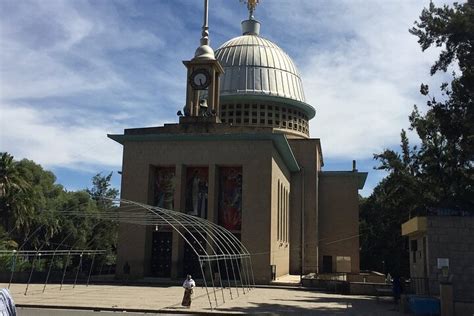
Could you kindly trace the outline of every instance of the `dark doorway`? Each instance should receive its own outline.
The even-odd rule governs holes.
[[[323,273],[331,273],[333,272],[332,265],[332,256],[323,256]]]
[[[196,233],[192,235],[186,232],[185,238],[192,244],[192,248],[187,242],[184,243],[183,271],[183,277],[189,274],[193,276],[193,278],[201,278],[202,276],[201,268],[199,262],[198,257],[193,249],[193,248],[197,251],[200,256],[205,254],[206,245],[205,236],[200,236],[202,235]],[[205,266],[204,269],[209,269],[209,267]],[[209,273],[206,270],[205,273]]]
[[[152,252],[151,261],[151,275],[155,277],[171,277],[172,246],[172,232],[168,232],[154,231],[153,234]]]

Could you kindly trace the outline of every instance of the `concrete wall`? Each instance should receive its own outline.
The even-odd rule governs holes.
[[[290,184],[290,173],[280,158],[278,153],[274,149],[272,161],[272,180],[271,217],[271,254],[270,261],[272,265],[276,265],[276,275],[277,277],[282,275],[289,274],[289,247],[290,243],[289,236],[289,215],[292,211],[289,208]],[[282,225],[282,233],[287,226],[288,238],[282,238],[278,239],[278,229],[279,225]],[[288,203],[285,203],[285,199],[279,191],[279,186],[288,193],[287,198]],[[288,218],[284,219],[284,209],[287,208],[288,214]],[[278,207],[282,212],[279,219]]]
[[[321,172],[319,179],[319,267],[322,271],[323,256],[333,256],[333,272],[336,272],[336,256],[351,256],[351,273],[357,273],[360,271],[359,262],[359,222],[358,181],[356,172]]]
[[[304,257],[303,274],[317,272],[318,264],[317,243],[318,245],[318,178],[321,165],[320,144],[319,139],[290,139],[289,143],[292,149],[294,155],[302,171],[292,174],[291,181],[290,210],[290,274],[300,274],[302,269],[301,257]],[[302,213],[304,217],[303,231],[304,235],[302,238]],[[302,254],[302,240],[303,238],[304,248]]]
[[[428,259],[427,267],[428,277],[433,280],[440,280],[443,278],[441,270],[437,268],[437,258],[449,258],[449,275],[452,275],[452,280],[455,300],[474,300],[474,217],[456,217],[442,216],[436,217],[428,217],[427,237]],[[439,293],[439,286],[433,281],[433,293]]]
[[[210,181],[209,186],[209,198],[208,213],[212,220],[216,221],[217,207],[216,203],[217,187],[210,178],[215,176],[219,166],[242,166],[243,173],[242,196],[242,241],[251,253],[266,253],[262,255],[255,255],[252,259],[257,282],[268,282],[270,278],[270,271],[271,219],[270,212],[272,208],[273,189],[272,182],[274,177],[288,182],[289,174],[281,165],[280,161],[271,159],[275,152],[271,141],[208,141],[204,142],[192,141],[155,141],[151,142],[125,142],[124,147],[122,182],[122,198],[147,203],[151,203],[151,169],[155,166],[176,166],[176,179],[183,179],[185,166],[209,166]],[[118,258],[117,265],[119,272],[124,263],[128,261],[131,267],[131,274],[136,277],[146,276],[149,271],[151,234],[151,230],[144,227],[129,225],[121,225],[119,232]],[[175,210],[184,212],[184,181],[177,181],[175,192]],[[178,238],[173,238],[173,263],[180,262],[179,246],[175,242]],[[177,277],[175,268],[171,275]],[[273,169],[281,171],[273,173]]]

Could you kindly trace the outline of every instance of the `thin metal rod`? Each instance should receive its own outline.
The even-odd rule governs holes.
[[[249,262],[247,257],[247,260],[244,259],[246,263],[245,266],[247,275],[248,283],[247,282],[249,290],[251,290],[251,284],[249,271],[248,267],[250,263]]]
[[[37,251],[34,258],[32,265],[32,267],[28,281],[27,286],[25,290],[24,296],[25,295],[27,295],[27,293],[31,279],[33,274],[34,268],[36,261],[37,257],[41,257],[41,251],[44,247],[46,244],[48,240],[45,240],[43,243]]]
[[[250,264],[252,278],[253,284],[254,289],[255,287],[255,282],[253,268],[252,259],[250,254],[249,256]]]
[[[231,285],[228,271],[227,262],[225,258],[224,260],[224,264],[226,272],[227,279],[230,293],[231,299],[232,301],[233,297],[231,287]]]
[[[81,254],[80,257],[79,263],[77,269],[74,283],[73,288],[74,289],[76,285],[79,272],[80,269],[82,272],[82,266],[83,254]]]
[[[101,264],[99,272],[99,278],[101,276],[102,270],[107,257],[107,255],[103,256],[105,257]]]
[[[27,295],[27,290],[28,292],[29,285],[31,281],[32,275],[34,270],[35,262],[36,264],[36,259],[38,256],[39,252],[36,253],[38,254],[35,254],[32,264],[32,266],[28,280],[27,285],[25,290],[24,295]]]
[[[241,285],[243,293],[244,294],[245,294],[245,290],[243,285],[241,271],[239,261],[238,262],[236,258],[235,261],[236,259],[237,268],[239,275]]]
[[[239,297],[239,293],[237,283],[237,279],[236,277],[234,268],[233,263],[233,259],[230,259],[231,266],[234,279],[234,282],[237,294],[237,297]]]
[[[18,249],[15,255],[15,264],[16,262],[16,258],[18,255],[18,251],[22,249],[25,244],[29,241],[31,237],[35,235],[44,225],[44,224],[40,226],[32,233],[33,234],[27,236],[24,240],[22,244]],[[13,280],[14,272],[14,270],[12,270],[10,277],[10,279],[8,289],[10,289],[11,284]]]
[[[63,273],[60,287],[60,292],[62,289],[63,285],[66,272],[68,264],[69,264],[69,260],[70,254],[69,252],[67,256],[66,255],[66,260]]]
[[[210,306],[212,312],[213,308],[212,303],[210,297],[207,285],[206,278],[203,268],[203,262],[201,261],[199,261],[200,267],[202,274],[205,287],[206,291]]]
[[[57,250],[61,247],[64,242],[72,233],[71,231],[61,242],[57,247],[54,252],[51,261],[48,271],[47,275],[43,289],[43,293],[45,292],[46,286],[48,282],[54,261]]]
[[[216,308],[218,305],[218,304],[216,292],[214,281],[214,277],[212,271],[212,263],[210,263],[208,264],[209,268],[211,281],[213,289],[213,292],[216,304]]]
[[[94,252],[92,259],[91,267],[89,273],[87,281],[86,287],[88,287],[91,276],[92,271],[93,269],[95,258],[95,254]]]
[[[223,302],[224,303],[225,303],[224,292],[223,286],[222,283],[222,277],[220,269],[220,262],[218,259],[217,264],[218,272],[219,276],[219,280],[222,294]]]
[[[9,286],[8,284],[8,288],[9,290],[13,279],[14,272],[16,268],[16,264],[17,256],[18,256],[16,252],[14,252],[14,254],[12,258],[12,267],[11,272],[12,270],[10,277]]]

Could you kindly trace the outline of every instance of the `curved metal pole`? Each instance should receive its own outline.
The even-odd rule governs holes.
[[[96,255],[95,252],[94,252],[92,260],[91,266],[88,277],[86,287],[88,287],[90,279],[94,264],[95,256]],[[97,251],[97,248],[96,249]]]
[[[44,224],[40,226],[32,233],[33,234],[27,236],[22,244],[18,249],[14,257],[14,264],[12,265],[16,265],[16,260],[19,252],[30,239],[33,236],[44,226]],[[14,270],[12,270],[10,277],[8,288],[9,289],[10,289],[14,274]]]
[[[61,242],[57,247],[54,252],[52,257],[50,265],[48,271],[47,275],[43,289],[43,293],[45,292],[46,286],[48,282],[52,267],[53,266],[56,253],[57,250],[61,247],[64,242],[72,233],[71,231]]]
[[[200,266],[203,278],[206,291],[210,306],[212,312],[213,308],[212,303],[210,297],[207,285],[205,274],[203,269],[203,265],[201,259],[200,262]]]
[[[74,283],[73,288],[74,289],[76,285],[77,280],[80,268],[82,270],[83,253],[81,253],[80,256],[80,260],[78,265],[76,274]]]
[[[71,249],[70,249],[66,257],[66,260],[64,269],[63,273],[60,287],[60,292],[62,289],[62,287],[63,285],[66,272],[69,261],[70,253]]]
[[[225,253],[224,252],[220,246],[218,241],[219,239],[215,240],[213,237],[214,233],[214,231],[206,226],[206,225],[202,223],[198,217],[192,217],[191,219],[189,215],[181,214],[176,214],[177,218],[178,217],[184,218],[188,220],[194,219],[194,222],[190,222],[195,225],[197,224],[202,227],[203,227],[205,232],[207,232],[209,237],[214,241],[216,245],[219,249],[221,253]],[[225,298],[224,296],[222,283],[220,269],[219,265],[218,264],[218,269],[220,278],[221,292],[222,292],[223,302],[225,302]],[[214,293],[215,295],[215,286],[212,274],[211,276],[211,280],[213,285]],[[239,274],[241,279],[242,289],[243,285],[242,277],[240,274],[240,267],[239,270]],[[206,237],[206,241],[208,245],[212,248],[212,245],[208,242]],[[198,231],[196,232],[202,236],[202,234]],[[221,245],[226,249],[225,244]],[[234,272],[234,280],[236,281],[235,274]],[[216,255],[217,254],[214,249],[213,251]],[[243,289],[244,295],[245,294],[245,290]],[[215,296],[216,302],[217,305],[217,299]],[[211,270],[211,275],[212,273],[212,268]],[[236,282],[236,287],[237,287],[237,283]],[[229,284],[230,286],[230,282],[229,280]],[[178,223],[182,224],[181,222]],[[238,262],[237,265],[238,267]]]
[[[218,305],[218,304],[216,292],[214,281],[214,277],[212,271],[212,262],[210,262],[208,266],[209,266],[210,275],[211,281],[213,288],[213,292],[216,304],[216,308]]]
[[[27,284],[24,295],[27,295],[27,293],[34,269],[35,263],[38,256],[41,256],[41,254],[40,252],[46,244],[48,240],[44,241],[40,248],[37,251],[33,260],[32,267]]]
[[[218,240],[215,240],[213,236],[214,235],[212,230],[208,230],[206,226],[202,224],[198,221],[193,222],[194,226],[196,224],[200,227],[206,232],[206,236],[202,235],[200,231],[196,230],[197,233],[203,237],[206,241],[206,242],[211,248],[216,255],[217,255],[216,251],[213,249],[212,244],[206,239],[209,238],[213,241],[215,246],[219,249],[220,253],[225,254],[221,247],[220,246]],[[221,287],[221,291],[224,304],[225,302],[225,297],[223,288],[222,283],[222,278],[219,265],[219,260],[218,263],[218,269],[220,285]],[[224,248],[227,248],[224,246],[223,244]],[[188,219],[190,218],[185,218]]]
[[[232,257],[232,255],[230,260],[233,273],[234,277],[234,281],[237,293],[237,296],[239,296],[239,294],[237,282],[237,276],[236,278]],[[210,223],[209,227],[210,226],[216,230],[221,231],[222,227],[217,225],[213,225],[213,223],[212,222],[208,222]],[[222,238],[229,240],[225,234],[223,234]],[[199,221],[202,219],[198,218]],[[236,262],[238,268],[238,261],[237,263]],[[232,245],[230,242],[228,243],[231,245]],[[239,270],[239,274],[240,276],[240,272]],[[244,293],[245,295],[245,290]],[[240,241],[239,242],[240,244]]]
[[[253,268],[252,259],[250,254],[249,257],[251,271],[251,273],[253,284],[254,289],[255,287],[255,282]]]

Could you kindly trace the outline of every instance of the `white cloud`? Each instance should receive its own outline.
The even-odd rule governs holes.
[[[63,167],[90,170],[96,165],[109,166],[121,166],[121,146],[106,137],[107,132],[117,131],[117,127],[107,126],[106,122],[101,122],[95,126],[59,126],[53,123],[54,119],[48,112],[20,106],[1,104],[0,108],[1,116],[0,120],[1,124],[0,133],[9,137],[0,137],[0,147],[9,151],[18,159],[25,158],[30,159],[47,167]]]
[[[352,158],[363,159],[399,143],[400,129],[408,127],[408,117],[415,103],[422,106],[426,102],[418,93],[420,82],[440,82],[435,78],[430,78],[429,69],[437,54],[436,50],[422,53],[415,37],[407,32],[420,13],[425,3],[416,2],[352,2],[344,1],[333,6],[328,10],[328,14],[315,2],[290,9],[295,16],[304,16],[295,23],[290,23],[290,29],[296,32],[295,38],[302,34],[301,45],[289,48],[297,51],[297,63],[301,72],[308,102],[316,107],[317,113],[311,124],[311,135],[322,139],[323,151],[326,159],[337,158]],[[323,17],[322,22],[317,19]]]
[[[118,167],[121,163],[121,146],[106,138],[106,132],[121,132],[123,128],[156,125],[175,119],[174,113],[184,105],[185,71],[181,61],[192,57],[200,36],[201,4],[194,1],[150,2],[22,1],[0,1],[0,133],[0,150],[7,150],[19,158],[30,158],[46,166],[87,169],[99,165]],[[255,14],[262,24],[262,35],[276,42],[295,60],[301,72],[308,102],[316,107],[318,113],[311,123],[311,136],[321,138],[325,160],[338,159],[370,159],[373,153],[398,144],[400,129],[408,126],[408,115],[414,103],[424,104],[417,91],[421,82],[440,82],[429,78],[429,68],[436,55],[436,50],[422,53],[416,38],[407,32],[429,1],[368,1],[364,0],[328,1],[301,0],[297,1],[263,1]],[[211,3],[211,41],[214,48],[231,37],[238,36],[240,21],[246,18],[246,9],[237,2]]]

